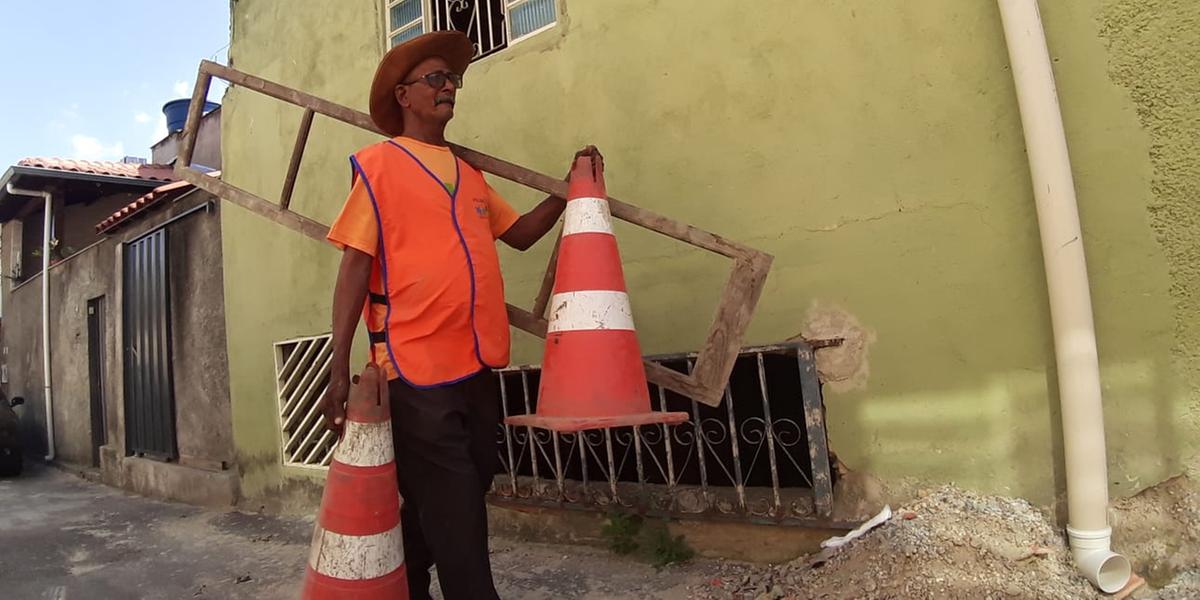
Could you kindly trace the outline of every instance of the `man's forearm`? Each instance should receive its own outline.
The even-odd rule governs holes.
[[[507,244],[519,250],[526,250],[544,236],[555,224],[565,209],[567,203],[564,199],[554,196],[549,196],[527,213],[521,216],[501,238]]]
[[[334,292],[332,316],[332,348],[331,364],[335,375],[349,374],[349,364],[351,345],[367,292],[372,263],[372,256],[357,250],[348,248],[344,251],[338,274]]]
[[[533,209],[521,218],[526,218],[530,221],[529,226],[535,242],[546,234],[555,224],[563,213],[566,207],[566,200],[554,196],[548,196]]]

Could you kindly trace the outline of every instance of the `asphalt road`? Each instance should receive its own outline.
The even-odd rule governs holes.
[[[301,519],[284,519],[232,512],[217,512],[135,496],[48,467],[31,464],[23,476],[13,479],[0,479],[0,598],[16,600],[153,599],[173,600],[215,598],[272,600],[297,597],[312,525]]]
[[[54,468],[33,464],[17,479],[0,479],[0,600],[150,600],[233,599],[278,600],[298,598],[312,529],[312,520],[210,510],[148,499],[85,480]],[[717,570],[715,565],[704,560],[658,570],[636,560],[615,556],[600,548],[542,544],[493,536],[491,544],[495,578],[501,597],[537,600],[632,598],[682,599],[689,597],[687,588]]]

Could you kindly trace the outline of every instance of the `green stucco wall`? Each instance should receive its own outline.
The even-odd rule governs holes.
[[[471,66],[450,132],[454,140],[554,175],[564,173],[574,150],[592,142],[604,152],[610,194],[775,254],[775,263],[750,331],[749,343],[778,342],[806,330],[806,322],[844,312],[866,329],[867,365],[856,378],[826,391],[831,445],[848,468],[894,482],[949,482],[1050,504],[1064,490],[1055,375],[1037,227],[1019,118],[997,9],[992,1],[924,0],[914,2],[771,0],[753,6],[680,0],[567,0],[555,28]],[[1179,472],[1197,444],[1197,353],[1196,209],[1197,151],[1186,123],[1195,121],[1200,82],[1180,65],[1196,63],[1197,29],[1159,24],[1175,36],[1159,36],[1138,27],[1138,0],[1042,3],[1074,165],[1095,308],[1103,373],[1112,492],[1125,495]],[[248,498],[287,497],[289,471],[280,468],[270,345],[281,339],[325,331],[338,253],[239,209],[222,211],[234,431]],[[360,109],[383,46],[381,1],[342,0],[335,12],[323,1],[236,0],[232,4],[232,66]],[[690,351],[700,347],[728,267],[726,261],[622,224],[617,231],[645,352]],[[270,198],[278,195],[300,110],[237,89],[226,95],[223,121],[224,179]],[[339,209],[350,179],[345,156],[375,138],[318,117],[292,208],[327,223]],[[510,301],[528,306],[536,291],[551,243],[547,239],[526,254],[502,251]],[[517,334],[515,362],[537,362],[541,353],[535,339]],[[531,208],[538,194],[496,182],[517,208]],[[1195,21],[1198,9],[1182,0],[1152,2]]]
[[[1200,201],[1200,68],[1200,5],[1189,0],[1129,0],[1107,3],[1099,15],[1101,31],[1109,49],[1109,69],[1111,76],[1129,95],[1148,139],[1151,168],[1147,205],[1151,225],[1166,256],[1170,275],[1170,295],[1174,308],[1174,363],[1190,391],[1190,404],[1181,407],[1185,422],[1200,422],[1200,322]]]

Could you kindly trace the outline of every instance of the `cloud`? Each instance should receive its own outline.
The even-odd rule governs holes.
[[[80,119],[80,115],[79,110],[81,106],[77,103],[72,103],[66,108],[60,109],[60,116],[61,120],[70,121],[76,121]]]
[[[191,97],[192,87],[187,82],[182,80],[177,82],[174,84],[173,91],[177,97]]]
[[[77,134],[71,137],[72,154],[74,158],[85,160],[117,160],[125,156],[123,143],[117,142],[107,145],[96,138],[80,134]]]
[[[139,112],[135,114],[134,119],[137,123],[142,124],[146,124],[152,122],[152,117],[145,112]]]
[[[153,136],[153,142],[156,143],[166,137],[168,133],[165,115],[160,114],[157,122]]]

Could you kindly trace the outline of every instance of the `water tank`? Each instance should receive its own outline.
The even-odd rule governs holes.
[[[190,97],[167,102],[163,107],[163,112],[166,118],[168,132],[173,132],[181,130],[184,128],[191,101]],[[221,106],[217,103],[206,100],[202,114],[206,114]]]

